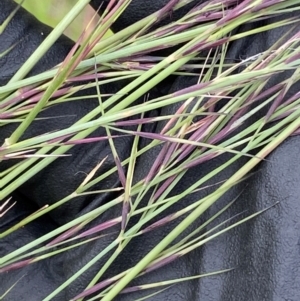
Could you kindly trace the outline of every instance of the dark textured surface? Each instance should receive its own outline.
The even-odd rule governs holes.
[[[134,283],[148,283],[188,276],[229,268],[236,268],[229,273],[178,284],[160,294],[147,299],[153,301],[287,301],[298,301],[300,294],[300,249],[299,245],[300,221],[300,206],[299,200],[300,190],[299,155],[300,141],[299,137],[292,137],[287,140],[262,163],[246,181],[230,190],[206,215],[212,214],[242,193],[238,200],[219,220],[223,220],[247,209],[247,215],[279,202],[279,204],[258,217],[221,236],[177,261],[145,276]],[[0,228],[1,232],[41,206],[54,203],[75,189],[89,171],[111,151],[108,143],[103,142],[71,148],[71,157],[59,159],[19,189],[13,198],[19,202],[9,213],[0,219]],[[77,249],[31,265],[26,268],[7,273],[0,274],[0,296],[17,281],[16,285],[3,300],[10,301],[40,301],[106,247],[116,237],[111,234]],[[0,59],[0,81],[2,85],[10,78],[47,35],[49,29],[40,24],[21,9],[0,37],[0,53],[18,41],[18,45],[7,55]],[[103,202],[113,197],[111,195],[79,199],[39,219],[0,241],[0,256],[5,255],[92,208],[99,206]],[[30,137],[59,128],[67,127],[96,106],[98,100],[85,100],[66,104],[44,112],[45,116],[56,116],[66,111],[70,117],[53,119],[34,123],[24,136]],[[116,260],[111,272],[115,274],[133,265],[170,231],[178,221],[146,235],[135,239],[130,243],[121,257]],[[229,58],[253,55],[266,50],[283,35],[287,28],[261,34],[233,43],[230,47]],[[132,5],[116,25],[116,30],[128,25],[162,6],[167,1],[143,1],[133,0]],[[63,36],[36,66],[32,72],[34,74],[49,69],[64,59],[73,44]],[[224,155],[207,163],[191,169],[171,193],[178,194],[206,173],[229,159],[229,155]],[[53,300],[65,301],[69,299],[83,290],[105,261],[105,258]],[[138,160],[136,167],[135,182],[150,169],[159,149],[154,149]],[[215,187],[211,187],[188,196],[169,211],[174,212],[212,192]],[[227,179],[245,162],[244,158],[204,185],[212,184]],[[120,156],[124,158],[128,156],[132,142],[131,138],[117,140],[116,146]],[[0,4],[0,24],[15,7],[11,0],[2,0]],[[172,89],[174,91],[194,83],[192,79],[179,77],[174,82]],[[98,189],[119,186],[116,174]],[[6,126],[1,128],[0,136],[1,144],[14,128]],[[141,297],[140,294],[120,295],[116,300],[130,301]],[[105,220],[119,215],[121,208],[117,207],[105,213]],[[113,93],[119,90],[118,85],[104,87],[103,93]],[[109,157],[101,172],[114,165],[113,159]],[[176,110],[175,106],[168,106],[161,114],[170,114]],[[268,83],[270,87],[283,79],[277,76]],[[298,85],[290,90],[292,94],[299,90]],[[0,171],[4,169],[8,163],[1,162]],[[264,21],[250,26],[259,26],[270,21]],[[202,220],[198,220],[191,228],[195,228]],[[92,1],[94,7],[102,1]],[[249,26],[243,26],[240,31],[247,30]],[[158,92],[153,90],[151,95],[155,96]],[[152,131],[159,131],[160,125]]]

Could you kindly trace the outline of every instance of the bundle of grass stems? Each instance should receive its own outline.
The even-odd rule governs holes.
[[[1,239],[14,232],[65,203],[76,201],[76,197],[89,194],[100,194],[105,191],[91,191],[92,186],[103,181],[115,172],[120,176],[121,187],[109,189],[114,197],[100,207],[94,209],[1,258],[0,267],[1,272],[23,267],[79,247],[101,237],[102,230],[118,225],[120,230],[118,237],[75,274],[43,300],[51,300],[98,261],[113,250],[109,259],[82,293],[72,300],[112,300],[118,294],[136,290],[156,289],[157,293],[179,282],[210,275],[193,275],[187,278],[130,287],[131,281],[150,270],[171,262],[258,215],[268,208],[264,208],[233,223],[227,221],[202,234],[204,230],[217,216],[213,216],[195,230],[172,244],[188,227],[235,185],[243,180],[259,163],[288,137],[297,134],[300,125],[299,94],[293,95],[282,101],[292,84],[299,80],[299,33],[285,40],[285,36],[264,53],[232,62],[227,57],[228,44],[236,40],[270,30],[270,26],[260,27],[248,32],[238,33],[234,31],[238,26],[280,14],[284,16],[300,8],[298,1],[257,0],[253,1],[218,0],[205,2],[193,9],[181,19],[158,27],[157,22],[191,1],[170,1],[166,7],[123,30],[109,36],[105,36],[113,23],[132,1],[120,0],[103,12],[96,26],[88,36],[83,32],[69,56],[57,67],[37,75],[28,77],[28,73],[80,12],[89,4],[89,0],[78,0],[71,10],[5,86],[0,87],[1,128],[10,123],[18,123],[16,129],[0,148],[0,161],[22,159],[12,167],[1,172],[2,219],[13,204],[9,198],[19,187],[57,159],[68,155],[68,151],[75,145],[108,140],[116,163],[113,169],[94,177],[105,160],[94,166],[76,191],[55,203],[44,207],[0,234]],[[99,106],[70,127],[26,139],[21,138],[41,111],[65,102],[76,102],[80,96],[75,96],[78,91],[84,91],[96,87]],[[133,238],[169,223],[181,217],[181,222],[143,258],[134,267],[103,281],[102,276]],[[158,219],[170,207],[202,187],[210,179],[242,157],[247,158],[244,165],[210,194],[177,212]],[[233,155],[230,160],[212,170],[207,170],[205,177],[196,179],[188,189],[177,195],[170,196],[174,187],[191,167],[200,165],[226,153]],[[183,76],[197,77],[198,84],[155,98],[144,97],[143,103],[136,103],[137,99],[146,95],[168,77]],[[159,145],[162,149],[143,180],[134,183],[135,166],[139,157]],[[134,136],[130,157],[120,161],[114,142],[122,136]],[[112,220],[105,220],[93,227],[89,224],[118,204],[123,204],[119,217]],[[101,85],[124,80],[128,82],[117,94],[101,96]],[[293,71],[293,77],[261,92],[273,75],[288,71]],[[146,117],[149,112],[166,107],[178,102],[178,109],[175,114]],[[159,133],[142,131],[142,126],[163,121],[165,125]],[[296,24],[297,19],[287,17],[272,24],[272,28]],[[89,137],[98,128],[106,129],[107,137]],[[269,106],[269,110],[261,118],[251,119],[258,112]],[[164,57],[153,55],[168,47],[170,55]],[[141,138],[148,138],[149,143],[141,148],[137,147]],[[148,202],[140,207],[141,200],[151,191]],[[218,111],[214,109],[221,99],[225,103]],[[128,121],[127,116],[139,116]],[[128,221],[137,217],[133,225]]]

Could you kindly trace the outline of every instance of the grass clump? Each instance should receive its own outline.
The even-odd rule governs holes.
[[[119,225],[119,233],[113,241],[44,300],[51,300],[107,254],[112,254],[83,292],[71,300],[113,300],[118,294],[152,288],[168,287],[180,281],[185,281],[212,274],[192,276],[188,278],[128,287],[132,280],[182,257],[210,240],[258,215],[261,211],[230,224],[226,221],[203,234],[205,227],[210,224],[229,207],[231,203],[180,240],[175,240],[182,234],[230,189],[245,179],[258,164],[290,135],[297,134],[300,125],[299,94],[288,95],[287,91],[299,78],[299,34],[284,37],[265,52],[234,62],[228,62],[227,54],[230,42],[278,27],[296,24],[297,19],[289,17],[289,12],[300,9],[293,1],[244,1],[237,5],[235,1],[207,1],[196,7],[181,19],[161,27],[153,26],[171,11],[186,5],[186,1],[170,1],[166,7],[114,35],[106,36],[115,18],[123,12],[129,4],[130,0],[119,1],[113,12],[105,11],[89,35],[81,35],[73,51],[62,64],[39,75],[26,78],[37,57],[41,57],[90,1],[80,0],[31,57],[20,69],[7,85],[0,87],[1,107],[0,117],[2,126],[15,122],[19,124],[13,134],[6,139],[0,150],[0,160],[25,159],[1,173],[1,200],[5,201],[23,184],[77,145],[107,140],[116,165],[104,173],[94,176],[105,162],[106,158],[93,168],[76,190],[55,203],[36,212],[0,234],[2,238],[68,202],[74,202],[78,196],[118,192],[118,196],[98,208],[94,209],[0,259],[0,271],[5,271],[37,262],[99,239],[101,231]],[[77,101],[76,92],[95,88],[97,92],[93,97],[99,98],[99,106],[69,127],[22,140],[22,135],[43,110],[67,102]],[[133,267],[104,281],[103,276],[134,238],[164,226],[177,219],[181,221],[154,248]],[[203,187],[211,179],[245,156],[246,163],[211,193],[176,212],[169,214],[169,209]],[[142,104],[137,101],[169,77],[183,75],[198,78],[198,83],[152,99],[145,98]],[[172,194],[174,188],[192,168],[203,164],[229,152],[231,159],[209,171],[180,193]],[[143,155],[157,147],[161,148],[153,164],[143,179],[135,182],[134,178],[137,162]],[[279,14],[288,16],[280,21],[242,33],[232,31],[241,25]],[[129,158],[121,161],[116,145],[116,139],[125,136],[134,137]],[[118,173],[120,186],[111,189],[92,191],[92,186],[104,182],[110,175]],[[103,99],[102,88],[104,84],[122,81],[129,80],[118,92]],[[89,227],[99,216],[120,204],[122,208],[119,216]],[[149,117],[148,113],[177,103],[179,107],[174,114]],[[267,87],[271,77],[288,71],[292,73],[291,77],[272,87]],[[158,133],[143,131],[141,126],[163,122],[164,126]],[[166,57],[157,56],[152,53],[176,46],[175,51]],[[99,128],[105,129],[106,137],[93,137],[89,136]],[[141,139],[148,139],[149,143],[142,148],[138,147]],[[266,112],[261,118],[253,118],[260,110]],[[225,99],[226,103],[218,108],[218,103]],[[150,194],[150,198],[144,203],[145,196]],[[138,116],[127,121],[127,116]],[[97,292],[97,297],[90,297]]]

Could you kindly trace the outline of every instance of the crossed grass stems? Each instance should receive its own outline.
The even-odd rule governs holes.
[[[95,178],[96,171],[100,170],[105,158],[91,171],[76,191],[54,204],[41,209],[0,234],[0,239],[61,205],[83,195],[119,191],[118,197],[1,258],[0,265],[1,272],[23,267],[77,247],[102,237],[101,231],[120,224],[120,232],[117,238],[44,300],[50,300],[109,252],[113,253],[84,291],[72,300],[112,300],[117,294],[153,288],[157,288],[156,294],[179,282],[229,271],[231,269],[167,281],[128,287],[131,280],[169,263],[188,253],[214,238],[263,212],[267,208],[231,224],[234,216],[207,231],[206,227],[231,206],[234,200],[192,232],[170,247],[170,243],[232,187],[247,177],[250,171],[274,149],[289,136],[298,134],[300,124],[299,93],[285,99],[291,85],[299,80],[299,32],[288,38],[291,30],[266,52],[238,61],[231,60],[226,55],[229,42],[276,27],[288,25],[296,26],[298,19],[290,18],[248,32],[231,34],[232,30],[245,23],[300,9],[298,1],[239,1],[209,1],[197,6],[180,20],[162,27],[153,29],[154,24],[171,12],[192,1],[171,1],[162,9],[122,31],[103,39],[114,19],[125,10],[131,0],[112,1],[102,15],[97,26],[87,38],[84,31],[69,55],[61,65],[44,73],[24,79],[35,63],[51,46],[89,1],[79,0],[71,11],[13,77],[8,84],[0,88],[0,114],[1,126],[11,123],[19,123],[18,127],[0,148],[0,160],[25,159],[8,170],[1,172],[2,219],[14,203],[9,199],[13,191],[57,158],[67,155],[69,149],[76,144],[89,143],[108,140],[116,164],[114,168]],[[70,127],[21,141],[23,133],[42,110],[66,101],[76,101],[80,99],[75,92],[96,87],[99,106]],[[134,267],[109,279],[98,281],[133,238],[165,225],[171,221],[184,216],[183,220]],[[243,156],[249,156],[249,161],[212,193],[179,211],[150,224],[153,219],[186,196],[204,188],[206,182]],[[233,153],[232,159],[208,173],[180,194],[169,196],[174,187],[191,167],[199,165],[227,152]],[[138,98],[148,94],[151,89],[171,74],[198,76],[198,83],[185,89],[151,100],[146,96],[142,104],[134,104]],[[161,144],[162,148],[146,178],[133,185],[136,160],[140,155]],[[134,137],[130,157],[121,162],[113,142],[124,135]],[[85,228],[107,210],[119,204],[124,204],[119,217],[89,228]],[[91,191],[91,187],[117,172],[122,187],[107,190]],[[183,102],[174,115],[146,118],[145,114],[152,110],[164,107],[177,102]],[[114,95],[101,95],[101,85],[131,78],[131,82]],[[264,89],[270,77],[291,69],[294,75],[270,88]],[[141,131],[142,125],[161,121],[167,122],[162,131],[156,134]],[[241,126],[260,110],[267,106],[271,107],[265,116],[239,131]],[[179,49],[167,57],[154,57],[150,52],[179,45]],[[100,126],[108,133],[105,137],[87,137]],[[152,141],[142,149],[138,148],[140,136]],[[226,104],[218,111],[213,110],[220,99],[227,99]],[[146,206],[139,206],[143,197],[153,190]],[[133,216],[139,216],[139,221],[129,228],[128,223]],[[124,118],[135,115],[141,117],[127,122]],[[130,125],[137,125],[136,132],[125,128]],[[208,56],[200,57],[206,49]],[[111,135],[112,130],[119,135]],[[195,117],[202,117],[195,122]]]

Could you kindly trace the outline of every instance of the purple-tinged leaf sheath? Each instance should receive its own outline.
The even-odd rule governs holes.
[[[156,158],[155,161],[152,166],[146,178],[145,179],[144,185],[147,185],[153,178],[155,174],[160,167],[164,157],[167,151],[169,145],[165,144],[164,145],[160,152]]]
[[[30,263],[34,262],[34,259],[29,259],[25,260],[15,263],[9,265],[0,269],[0,273],[3,273],[14,270],[28,266]]]
[[[87,236],[92,235],[104,230],[112,227],[120,223],[121,219],[120,218],[116,218],[105,222],[90,229],[78,235],[78,238],[83,238]]]

